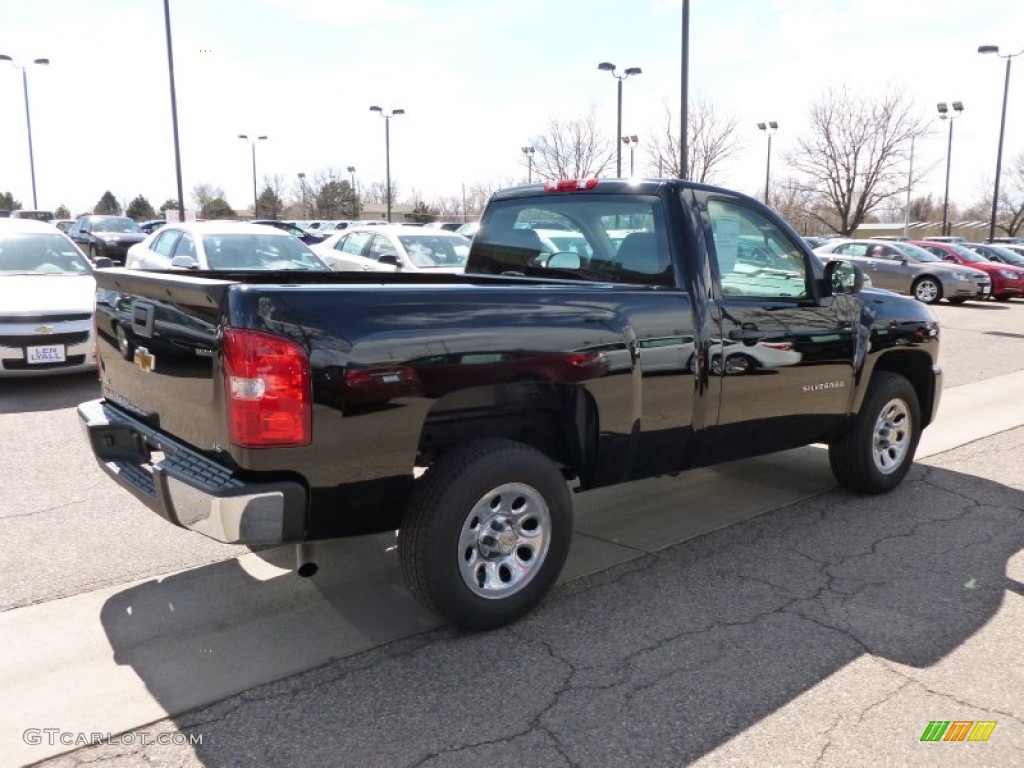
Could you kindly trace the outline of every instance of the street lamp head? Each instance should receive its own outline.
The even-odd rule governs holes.
[[[348,166],[346,170],[350,173],[354,173],[356,170],[357,169],[353,166]]]
[[[265,140],[269,137],[265,135],[261,135],[257,137],[257,140]]]
[[[990,53],[994,53],[998,55],[999,51],[999,47],[995,45],[982,45],[978,47],[978,53],[985,54]]]
[[[521,149],[524,154],[529,155],[533,155],[535,152],[535,148],[532,146],[525,146],[521,148]]]
[[[13,60],[11,56],[3,54],[0,54],[0,61],[11,61],[13,64]]]
[[[630,67],[625,70],[625,76],[627,77],[633,75],[638,75],[642,73],[641,67]]]
[[[937,110],[941,118],[947,118],[948,106],[945,102],[941,102],[937,104]]]
[[[33,61],[34,64],[41,65],[49,65],[51,61],[47,58],[38,58]]]
[[[378,112],[380,113],[384,110],[379,106],[370,106],[368,110]]]
[[[306,176],[304,172],[299,172],[297,175],[299,179],[305,179]]]
[[[616,66],[609,62],[602,62],[598,64],[598,69],[602,71],[609,71],[614,73]]]
[[[959,101],[953,101],[952,104],[954,110],[958,113],[962,112],[964,108],[963,103]]]
[[[405,110],[400,108],[401,109],[393,109],[391,113],[393,115],[403,115],[405,114]]]
[[[758,122],[757,125],[758,129],[763,131],[767,129],[767,125],[763,122]]]
[[[247,140],[249,139],[248,135],[244,134],[240,134],[239,133],[238,138],[242,139]]]
[[[779,124],[775,121],[770,121],[769,123],[769,127],[773,130],[777,130]]]

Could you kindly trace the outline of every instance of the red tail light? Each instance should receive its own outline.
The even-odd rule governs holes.
[[[598,178],[590,178],[586,179],[562,179],[545,183],[544,190],[548,192],[566,191],[587,190],[594,188],[598,182]]]
[[[292,447],[308,445],[311,441],[311,392],[309,360],[304,346],[287,338],[260,332],[229,328],[224,333],[223,348],[225,391],[230,439],[232,443],[244,447]]]

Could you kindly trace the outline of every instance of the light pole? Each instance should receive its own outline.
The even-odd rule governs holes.
[[[947,155],[947,162],[943,211],[942,232],[943,236],[949,236],[951,227],[948,222],[948,200],[951,160],[951,152],[953,132],[953,120],[961,115],[964,108],[962,102],[952,101],[953,114],[949,112],[949,106],[944,102],[937,103],[937,109],[940,119],[949,121],[949,125]]]
[[[34,163],[34,158],[30,114],[27,78],[27,64],[18,64],[8,55],[0,54],[0,60],[5,60],[11,62],[14,67],[21,69],[22,73],[27,130],[33,202],[33,209],[38,209]],[[50,63],[48,58],[37,58],[31,63],[37,65],[47,65]]]
[[[629,135],[621,138],[622,143],[629,147],[630,153],[630,177],[633,177],[634,173],[634,154],[635,148],[638,142],[638,137],[635,135]]]
[[[995,236],[1001,167],[1006,117],[1007,103],[1011,64],[1013,58],[1024,53],[1024,49],[1014,54],[1008,54],[1004,55],[999,53],[999,47],[994,45],[983,45],[978,47],[978,52],[983,54],[992,53],[1006,59],[1006,67],[998,146],[994,188],[991,216],[989,240],[994,240]]]
[[[621,165],[622,133],[622,82],[630,76],[642,74],[642,70],[638,67],[631,67],[624,70],[624,74],[620,75],[616,74],[616,65],[609,62],[603,62],[598,65],[598,69],[602,71],[609,71],[617,81],[617,124],[616,145],[617,155],[616,178],[622,178]]]
[[[307,213],[305,181],[306,176],[304,172],[299,172],[298,177],[300,184],[302,200],[302,217],[304,221],[307,217]]]
[[[252,177],[254,201],[254,219],[259,219],[258,208],[257,178],[256,171],[256,159],[255,150],[256,142],[260,140],[265,140],[269,137],[262,135],[251,138],[245,134],[239,134],[238,138],[249,141],[252,153]]]
[[[764,201],[766,205],[770,205],[769,201],[770,179],[771,145],[773,135],[778,128],[778,123],[770,120],[767,124],[763,122],[756,123],[759,129],[767,134],[768,141],[767,148],[766,173]]]
[[[387,222],[391,222],[392,199],[390,169],[390,149],[389,126],[391,117],[405,114],[405,109],[394,109],[389,112],[384,111],[380,106],[371,106],[369,111],[374,111],[380,114],[385,120],[386,177],[386,198]]]
[[[535,147],[531,146],[525,146],[520,149],[527,158],[528,164],[528,183],[532,183],[532,177],[533,157],[535,153]]]
[[[355,177],[356,167],[351,165],[346,168],[350,175],[350,189],[352,197],[352,217],[354,221],[358,216],[357,195],[355,183]]]
[[[173,56],[173,52],[170,17],[169,0],[164,0],[165,29],[168,65],[173,137],[175,160],[176,181],[179,222],[185,222],[185,213],[179,138]]]

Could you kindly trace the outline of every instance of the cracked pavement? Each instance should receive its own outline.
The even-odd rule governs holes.
[[[202,736],[198,746],[90,747],[40,764],[47,766],[254,766],[681,766],[1021,765],[1024,760],[1024,648],[1018,637],[1024,622],[1024,476],[1019,467],[1024,427],[924,460],[892,494],[866,499],[835,490],[561,586],[534,613],[510,628],[474,636],[444,627],[317,668],[143,729]],[[999,721],[987,743],[920,743],[920,734],[931,719]]]

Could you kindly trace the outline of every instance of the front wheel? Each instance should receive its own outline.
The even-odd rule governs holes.
[[[488,630],[513,622],[531,610],[553,586],[567,558],[572,531],[572,503],[569,488],[557,466],[543,453],[527,445],[510,440],[491,438],[472,441],[443,454],[419,481],[399,532],[399,556],[405,580],[411,591],[423,604],[464,630]]]
[[[913,284],[912,291],[914,298],[926,304],[932,304],[938,302],[942,296],[942,289],[940,284],[936,278],[926,276],[920,278]]]
[[[902,481],[911,466],[921,434],[920,408],[916,391],[905,377],[891,372],[880,371],[874,374],[860,412],[851,428],[837,441],[828,445],[831,468],[836,479],[842,486],[859,493],[876,494],[892,490]]]

